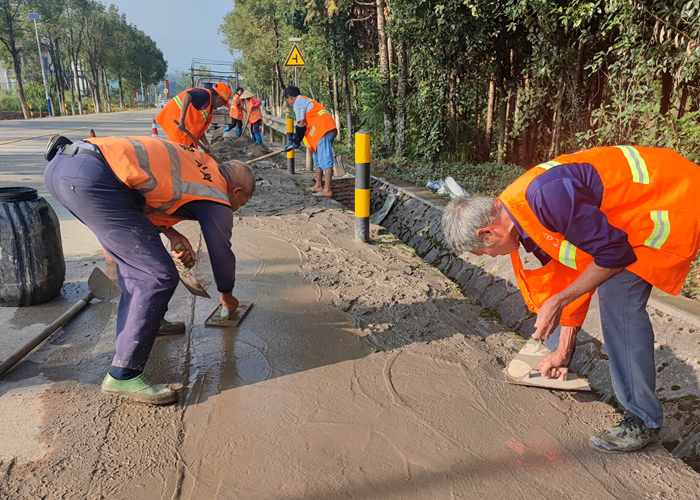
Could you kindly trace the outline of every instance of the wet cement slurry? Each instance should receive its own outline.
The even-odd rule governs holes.
[[[332,201],[310,197],[302,191],[303,174],[293,178],[281,171],[259,168],[256,197],[236,215],[232,242],[238,261],[236,296],[256,304],[238,328],[222,330],[202,326],[218,301],[208,256],[196,223],[186,222],[178,226],[200,253],[194,272],[214,299],[195,298],[179,285],[166,317],[187,322],[187,334],[157,339],[146,370],[157,382],[168,383],[181,391],[178,404],[159,408],[129,403],[101,393],[98,387],[113,355],[115,303],[93,305],[0,382],[0,417],[12,423],[13,433],[0,443],[0,498],[315,500],[342,499],[504,499],[697,498],[700,477],[657,444],[636,455],[603,455],[587,447],[588,436],[618,419],[612,408],[587,395],[571,395],[505,384],[500,370],[518,349],[511,334],[467,299],[442,275],[390,234],[375,234],[372,246],[354,241],[354,217]],[[64,300],[85,293],[82,268],[103,264],[96,252],[70,265],[76,281]],[[33,311],[48,313],[41,306],[31,311],[17,311],[16,325],[31,325]]]

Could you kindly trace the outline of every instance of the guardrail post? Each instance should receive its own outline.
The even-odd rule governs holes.
[[[313,155],[310,147],[305,140],[306,154],[306,172],[310,172],[314,171],[313,159]]]
[[[287,153],[287,169],[288,173],[293,174],[295,173],[295,149],[291,149]],[[294,135],[294,118],[287,118],[286,121],[287,138],[288,142],[291,141]]]
[[[370,188],[371,141],[370,132],[359,131],[355,135],[355,238],[369,244]]]

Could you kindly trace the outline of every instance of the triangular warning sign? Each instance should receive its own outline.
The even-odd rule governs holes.
[[[304,59],[296,43],[295,43],[288,56],[284,65],[286,67],[304,67],[305,63]]]

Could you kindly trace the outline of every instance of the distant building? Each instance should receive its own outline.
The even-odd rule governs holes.
[[[14,78],[14,70],[8,70],[4,68],[2,61],[0,61],[0,90],[12,90],[16,89],[16,81]]]

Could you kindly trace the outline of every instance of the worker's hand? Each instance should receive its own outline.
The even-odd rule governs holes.
[[[213,155],[213,150],[211,146],[212,145],[202,145],[202,148],[204,152],[208,155]]]
[[[195,252],[187,238],[175,230],[171,228],[165,235],[169,238],[171,245],[171,252],[173,256],[181,261],[185,266],[192,267],[190,264],[194,265],[196,258]]]
[[[221,304],[232,313],[235,312],[239,305],[239,301],[233,296],[231,292],[221,295],[220,300]]]
[[[177,127],[179,131],[185,132],[186,130],[185,122],[186,121],[183,120],[179,121]]]
[[[564,380],[569,370],[568,366],[570,362],[571,353],[559,349],[551,353],[541,362],[535,367],[536,371],[540,372],[543,377],[559,378],[560,380]]]
[[[539,309],[535,326],[537,329],[531,338],[544,340],[548,339],[559,324],[565,304],[559,301],[556,295],[549,298]]]
[[[300,146],[300,144],[293,141],[290,141],[285,147],[285,152],[288,152],[293,149],[298,149]]]

